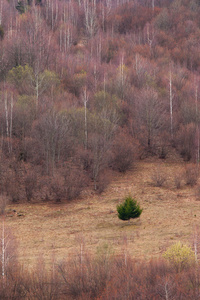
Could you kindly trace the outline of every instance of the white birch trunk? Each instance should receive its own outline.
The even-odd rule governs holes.
[[[13,95],[11,95],[10,111],[10,150],[12,153],[12,133],[13,119]]]
[[[170,69],[169,78],[169,88],[170,100],[169,98],[170,102],[170,126],[171,138],[173,141],[173,100],[172,85],[172,76],[171,71]]]
[[[97,57],[100,63],[101,63],[101,59],[102,45],[102,39],[100,35],[99,43],[97,45]]]
[[[0,25],[2,25],[2,0],[1,0],[0,5]]]
[[[155,4],[155,0],[152,0],[152,10],[154,13]]]
[[[13,21],[11,17],[11,19],[10,32],[11,39],[13,35],[13,29],[12,31],[13,24],[12,23]]]
[[[85,139],[85,149],[87,149],[88,143],[88,136],[87,121],[87,104],[88,100],[87,91],[85,87],[84,92],[83,98],[84,106],[84,123]]]
[[[106,75],[104,73],[104,80],[103,84],[104,92],[104,97],[105,99],[106,89]]]
[[[65,27],[64,34],[64,51],[66,54],[67,48],[67,31]]]
[[[94,66],[94,73],[93,71],[94,75],[94,79],[95,91],[97,90],[97,68],[95,63]]]
[[[198,239],[197,234],[198,236],[196,229],[194,235],[194,236],[193,240],[194,239],[193,241],[194,247],[195,261],[197,264],[198,260]]]
[[[135,59],[135,67],[136,73],[138,76],[138,55],[136,52]]]
[[[5,111],[6,125],[6,134],[8,138],[9,135],[9,130],[8,115],[8,111],[7,96],[7,91],[5,91],[4,98],[4,103]]]
[[[58,16],[58,4],[56,0],[56,9],[55,22],[57,22]]]
[[[1,160],[3,156],[3,136],[4,138],[3,133],[3,128],[1,128]]]
[[[123,53],[120,63],[120,87],[121,91],[122,99],[124,99],[124,55]]]
[[[2,275],[4,279],[5,273],[5,227],[4,220],[3,218],[2,231],[2,240],[1,238],[2,242],[2,255],[1,259],[2,263]]]
[[[102,7],[102,31],[105,32],[105,9],[103,4]]]
[[[52,25],[52,31],[54,27],[54,19],[53,12],[54,14],[53,6],[53,2],[52,0],[51,7],[51,11]]]
[[[67,32],[67,50],[69,50],[70,44],[70,29],[68,25]]]
[[[80,258],[81,272],[81,278],[82,276],[82,271],[83,257],[83,245],[81,242],[80,249]]]
[[[36,99],[36,109],[38,109],[38,105],[39,93],[39,81],[38,74],[36,74],[36,81],[35,85]]]
[[[165,283],[165,299],[168,300],[169,300],[168,289],[168,283]]]
[[[47,21],[47,17],[48,13],[47,14],[49,5],[49,0],[46,0],[45,7],[45,16]]]
[[[59,40],[59,44],[60,52],[62,51],[62,27],[60,30]]]
[[[200,148],[199,133],[199,127],[198,112],[198,86],[196,86],[195,95],[195,104],[196,108],[195,106],[196,114],[196,123],[197,139],[197,167],[199,167],[199,156]]]

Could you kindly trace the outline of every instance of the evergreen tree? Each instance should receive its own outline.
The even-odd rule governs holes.
[[[126,197],[124,203],[121,204],[117,206],[118,215],[119,219],[124,220],[130,220],[130,218],[136,218],[140,217],[141,213],[142,213],[143,209],[140,208],[140,206],[135,199],[134,200],[131,196],[127,196],[129,197]]]

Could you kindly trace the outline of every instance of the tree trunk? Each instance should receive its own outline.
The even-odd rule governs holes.
[[[172,78],[171,71],[170,69],[169,80],[169,85],[170,101],[170,126],[171,138],[173,141],[173,101],[172,86]]]

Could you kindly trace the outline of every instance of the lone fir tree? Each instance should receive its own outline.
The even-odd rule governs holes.
[[[136,218],[140,217],[141,213],[142,213],[143,209],[140,208],[140,206],[135,199],[130,196],[128,196],[127,198],[126,196],[124,203],[121,204],[117,206],[118,215],[119,219],[124,220],[129,220],[132,218]]]

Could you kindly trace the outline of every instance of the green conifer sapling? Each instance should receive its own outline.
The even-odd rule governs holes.
[[[132,218],[136,218],[140,217],[141,213],[142,213],[143,209],[140,208],[140,206],[135,199],[130,196],[128,196],[127,198],[126,196],[124,203],[121,204],[117,206],[118,215],[119,219],[124,220],[129,220]]]

